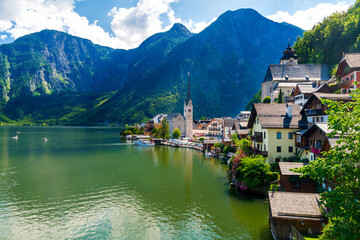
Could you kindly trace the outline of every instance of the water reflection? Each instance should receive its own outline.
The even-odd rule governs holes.
[[[167,147],[143,148],[125,144],[120,141],[118,132],[111,129],[61,128],[22,128],[17,144],[9,138],[16,128],[0,128],[0,233],[10,239],[46,239],[50,238],[61,239],[65,238],[108,239],[167,239],[182,238],[211,239],[215,238],[238,239],[262,239],[269,232],[267,220],[267,205],[258,199],[243,199],[230,192],[226,180],[226,166],[215,159],[204,158],[202,153],[187,149],[171,148]],[[43,136],[49,139],[45,144],[42,140]]]

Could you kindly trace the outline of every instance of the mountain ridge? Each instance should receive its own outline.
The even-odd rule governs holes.
[[[303,32],[296,27],[274,22],[262,16],[253,9],[241,9],[236,11],[227,11],[200,33],[194,34],[181,24],[176,24],[168,31],[155,34],[147,39],[137,48],[129,50],[113,49],[94,44],[90,41],[54,31],[55,40],[38,38],[36,34],[22,39],[15,44],[0,45],[0,90],[3,94],[1,106],[1,113],[10,118],[22,122],[25,118],[36,123],[55,124],[87,124],[131,123],[143,121],[160,112],[182,111],[187,72],[191,72],[190,78],[193,95],[195,117],[203,116],[234,115],[243,108],[248,100],[258,90],[268,63],[278,61],[289,37],[294,39]],[[51,29],[40,33],[43,38],[51,33]],[[25,106],[20,106],[24,99],[29,103]],[[35,108],[28,105],[32,102],[39,107]],[[24,39],[30,39],[30,44],[25,44]],[[20,58],[25,59],[26,65],[21,63]],[[59,111],[49,111],[51,107]],[[52,104],[45,99],[51,99]],[[238,104],[228,104],[234,102]]]

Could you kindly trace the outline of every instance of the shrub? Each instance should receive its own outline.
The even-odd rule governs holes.
[[[176,128],[176,130],[175,128],[172,134],[172,135],[174,139],[178,139],[181,135],[181,134],[180,130]]]
[[[263,103],[271,103],[271,97],[268,96],[263,99]]]

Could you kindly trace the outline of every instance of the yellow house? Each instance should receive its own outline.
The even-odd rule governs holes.
[[[253,154],[258,154],[267,157],[268,162],[280,161],[280,158],[287,158],[293,156],[296,150],[295,145],[295,132],[306,127],[307,123],[306,118],[303,118],[300,114],[301,106],[294,104],[272,104],[256,103],[253,107],[247,128],[251,128],[251,134],[252,146],[251,150]]]

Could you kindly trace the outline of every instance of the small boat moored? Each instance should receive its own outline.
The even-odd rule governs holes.
[[[134,142],[133,144],[137,146],[151,147],[155,146],[155,143],[152,142],[148,140],[144,140],[140,139],[135,141]]]

